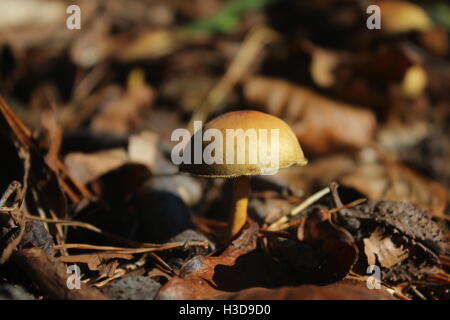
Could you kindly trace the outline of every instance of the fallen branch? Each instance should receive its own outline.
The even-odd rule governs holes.
[[[61,300],[105,300],[108,298],[100,292],[100,291],[81,282],[81,288],[70,290],[67,285],[68,274],[66,273],[66,269],[63,263],[59,262],[58,260],[47,255],[40,248],[28,248],[26,249],[17,250],[12,257],[14,261],[31,279],[37,283],[42,291],[49,295],[49,298]]]

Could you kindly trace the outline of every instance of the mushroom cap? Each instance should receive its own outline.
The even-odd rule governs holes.
[[[202,156],[202,164],[194,164],[192,160],[190,164],[180,164],[180,171],[187,172],[200,176],[214,178],[230,178],[234,177],[258,175],[263,173],[267,174],[274,173],[279,169],[288,167],[294,165],[305,165],[307,161],[296,136],[287,123],[277,117],[262,112],[251,110],[228,112],[208,122],[203,129],[203,135],[210,129],[216,129],[221,132],[223,139],[223,143],[217,143],[215,149],[222,157],[222,163],[214,162],[210,164],[206,164]],[[228,147],[229,150],[234,150],[234,161],[227,162],[227,144],[230,140],[234,140],[234,148]],[[240,140],[234,136],[227,136],[228,129],[239,130],[234,133],[251,133]],[[214,137],[211,142],[202,140],[202,150],[211,143],[216,142]],[[194,134],[186,147],[194,150]],[[242,156],[243,151],[245,156],[244,161],[238,162],[238,153]],[[277,129],[278,136],[272,136],[273,129]],[[268,156],[265,159],[259,155],[260,151]],[[249,137],[253,137],[257,143],[250,143]],[[268,158],[277,160],[275,166],[273,161],[268,162]],[[260,145],[266,145],[265,149],[259,151]],[[275,154],[271,153],[272,147]],[[251,160],[251,155],[253,155],[254,160]],[[275,155],[278,150],[278,157]]]

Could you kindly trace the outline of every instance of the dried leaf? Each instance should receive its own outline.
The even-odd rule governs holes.
[[[320,251],[323,260],[319,273],[314,275],[316,281],[325,282],[329,282],[343,279],[351,270],[357,259],[359,251],[352,235],[344,228],[332,222],[327,213],[323,213],[315,211],[312,215],[309,215],[304,223],[299,226],[298,230],[299,240],[305,242]]]
[[[385,236],[385,232],[383,228],[378,228],[367,238],[363,239],[364,247],[364,251],[367,257],[368,265],[378,265],[377,261],[384,267],[389,268],[402,261],[408,257],[407,251],[403,248],[395,246],[391,239]]]
[[[364,283],[352,281],[347,280],[325,286],[305,285],[294,287],[284,287],[276,289],[258,288],[254,288],[243,290],[237,293],[230,294],[221,298],[233,300],[395,300],[392,296],[384,290],[369,290]]]
[[[253,105],[258,106],[264,111],[284,118],[292,127],[303,147],[311,152],[323,153],[345,148],[360,148],[370,143],[376,126],[376,121],[374,116],[370,111],[361,109],[350,105],[331,100],[315,93],[309,89],[292,84],[283,80],[260,77],[251,77],[244,83],[244,96]]]
[[[144,131],[139,134],[133,135],[129,138],[128,151],[130,161],[141,164],[146,165],[153,174],[168,174],[175,173],[179,170],[164,157],[159,148],[160,139],[157,134],[148,131]]]
[[[122,259],[129,260],[133,258],[133,255],[129,254],[118,253],[112,252],[106,252],[102,253],[87,254],[71,255],[58,257],[58,260],[65,263],[85,263],[91,271],[97,271],[101,270],[103,265],[109,260],[114,259]]]
[[[346,186],[353,188],[365,195],[371,200],[380,200],[407,201],[425,210],[436,217],[445,218],[445,209],[450,198],[449,192],[438,183],[421,176],[403,165],[392,159],[384,159],[388,162],[384,165],[379,159],[370,156],[366,159],[361,159],[355,171],[341,178],[339,182]]]
[[[258,229],[256,224],[252,222],[248,228],[244,229],[239,237],[219,256],[212,256],[208,257],[200,256],[195,257],[187,262],[180,270],[178,277],[174,277],[162,287],[158,295],[157,299],[211,299],[220,295],[227,291],[237,291],[244,288],[261,285],[267,285],[268,280],[263,267],[268,263],[259,255],[255,251],[257,238],[256,233]],[[255,269],[256,264],[261,266]]]
[[[365,254],[365,256],[360,255],[358,266],[353,270],[360,274],[365,274],[368,265],[377,265],[381,267],[383,282],[388,283],[397,283],[401,281],[409,281],[421,279],[426,275],[440,271],[438,255],[444,253],[449,243],[444,231],[423,211],[407,203],[387,201],[379,201],[361,205],[340,212],[334,216],[337,223],[351,232],[356,242]]]
[[[112,149],[110,150],[102,151],[95,153],[91,153],[87,154],[83,153],[71,153],[66,156],[64,162],[70,174],[78,181],[83,184],[86,184],[96,179],[102,175],[110,171],[115,170],[129,161],[127,153],[124,149]]]

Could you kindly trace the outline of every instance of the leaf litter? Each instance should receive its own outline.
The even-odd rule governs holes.
[[[67,1],[17,0],[0,3],[0,143],[2,150],[0,217],[0,275],[7,287],[18,282],[35,297],[57,299],[449,299],[450,272],[449,219],[449,73],[448,21],[442,18],[439,0],[417,5],[403,0],[382,9],[387,28],[378,32],[365,29],[365,13],[355,1],[335,11],[338,1],[289,3],[263,0],[195,2],[188,6],[182,1],[127,1],[126,11],[119,0],[80,1],[83,11],[82,32],[72,32],[63,27]],[[170,160],[172,131],[178,128],[191,129],[193,120],[207,120],[224,112],[253,108],[282,118],[292,127],[309,160],[308,166],[287,168],[274,175],[253,178],[248,221],[239,235],[230,241],[225,238],[232,184],[219,179],[209,180],[180,174]],[[81,269],[81,290],[68,290],[66,267],[75,264]],[[380,290],[368,290],[369,265],[381,268]],[[21,281],[11,275],[18,268]]]

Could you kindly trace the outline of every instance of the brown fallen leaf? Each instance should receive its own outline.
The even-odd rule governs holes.
[[[162,287],[157,297],[160,300],[197,299],[212,299],[230,291],[238,291],[245,288],[261,285],[268,286],[271,281],[268,277],[266,268],[270,263],[268,257],[256,252],[257,236],[258,226],[249,220],[248,227],[242,231],[241,235],[235,240],[230,245],[220,256],[208,256],[210,257],[199,256],[195,257],[182,266],[179,272],[179,276],[174,277]],[[256,265],[261,266],[256,269]]]
[[[284,287],[275,289],[259,288],[252,288],[243,290],[239,292],[220,297],[221,299],[240,300],[395,300],[395,298],[385,290],[369,290],[366,286],[366,284],[359,281],[344,280],[339,282],[325,286],[305,285],[294,287]]]
[[[131,162],[146,165],[153,174],[173,174],[179,171],[177,169],[168,159],[166,159],[159,148],[160,138],[157,134],[149,131],[144,131],[130,136],[128,146],[128,155]]]
[[[445,233],[425,212],[408,203],[388,201],[378,201],[360,205],[340,212],[333,217],[337,223],[351,232],[361,252],[357,265],[353,271],[359,274],[365,274],[368,265],[378,265],[381,269],[381,275],[384,283],[393,284],[403,281],[410,281],[423,279],[427,275],[439,272],[440,268],[439,255],[445,252],[449,242]]]
[[[304,87],[298,86],[283,80],[263,77],[250,77],[244,84],[244,97],[250,104],[267,112],[283,118],[290,124],[305,149],[315,153],[324,153],[347,148],[360,148],[369,144],[372,139],[376,125],[376,119],[372,112],[326,98]]]
[[[378,228],[367,238],[363,239],[364,247],[364,251],[367,257],[368,265],[378,265],[377,261],[384,267],[389,268],[402,261],[408,257],[408,254],[405,248],[398,247],[392,242],[391,238],[384,235],[385,232],[383,228]]]
[[[341,177],[346,176],[353,172],[356,164],[352,157],[343,153],[319,157],[310,161],[307,166],[296,166],[280,170],[276,175],[264,176],[264,179],[285,184],[290,188],[295,191],[296,195],[301,196],[311,194],[315,192],[315,186],[324,186],[329,184],[330,182],[339,180]],[[333,167],[333,171],[329,169]]]
[[[333,222],[329,213],[316,210],[308,216],[305,222],[299,225],[297,233],[300,241],[303,241],[320,251],[323,260],[319,272],[313,276],[322,283],[331,282],[342,279],[349,273],[354,265],[357,261],[359,251],[356,245],[355,240],[351,234],[344,228],[338,225]]]
[[[152,174],[172,174],[177,172],[177,168],[166,159],[159,148],[160,139],[158,135],[149,131],[143,131],[129,137],[127,150],[120,148],[111,149],[92,153],[86,153],[76,152],[67,154],[64,161],[68,170],[80,183],[85,184],[92,181],[109,172],[117,169],[126,164],[138,164],[147,166]]]
[[[432,215],[439,218],[450,219],[445,213],[445,209],[450,199],[450,193],[443,186],[436,182],[422,176],[390,157],[383,150],[377,149],[378,153],[368,150],[367,155],[362,154],[354,172],[344,176],[339,180],[342,185],[353,188],[366,195],[369,200],[380,200],[407,201],[425,210]]]
[[[82,184],[86,184],[96,179],[102,175],[110,171],[118,168],[128,162],[128,157],[126,151],[123,149],[112,149],[110,150],[102,151],[94,153],[71,153],[65,156],[64,162],[70,174]]]
[[[62,256],[58,257],[58,260],[65,263],[82,263],[87,264],[88,268],[92,271],[96,271],[100,270],[102,265],[107,261],[111,259],[122,259],[129,260],[133,258],[133,255],[129,254],[117,253],[105,252],[107,253],[101,253],[85,254]]]

